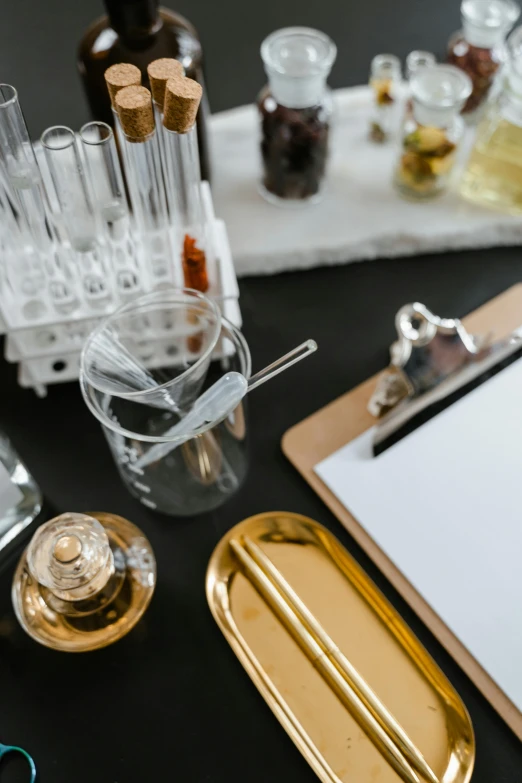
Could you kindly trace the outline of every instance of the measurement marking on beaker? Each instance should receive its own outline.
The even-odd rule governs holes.
[[[137,489],[147,493],[150,493],[151,490],[149,486],[145,485],[140,482],[136,481],[134,481],[134,487]]]
[[[152,501],[147,499],[148,498],[140,498],[141,502],[145,505],[153,509],[155,509],[157,508],[156,504]]]

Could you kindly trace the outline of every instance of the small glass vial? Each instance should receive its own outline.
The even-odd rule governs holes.
[[[503,90],[492,104],[488,108],[478,127],[474,146],[462,176],[460,187],[461,193],[467,200],[515,214],[522,214],[522,27],[518,27],[512,34],[508,41],[511,57],[508,73]]]
[[[0,551],[19,535],[38,515],[42,506],[42,495],[36,483],[20,459],[6,435],[0,432]]]
[[[430,67],[436,64],[436,58],[434,54],[428,51],[414,50],[409,53],[406,59],[406,78],[408,82],[423,68]]]
[[[429,52],[420,50],[414,50],[409,53],[406,59],[406,78],[409,86],[413,77],[421,70],[424,68],[431,67],[436,64],[436,59],[435,55]],[[405,113],[406,117],[411,116],[413,109],[413,101],[411,97],[411,88],[408,89],[408,97],[405,106]]]
[[[331,115],[331,99],[326,82],[337,53],[336,47],[331,38],[316,30],[299,26],[278,30],[265,39],[260,50],[269,82],[257,100],[261,123],[261,150],[263,170],[261,193],[271,202],[288,205],[297,205],[318,201],[325,173]]]
[[[471,79],[456,67],[446,65],[436,65],[418,72],[411,81],[413,104],[412,114],[404,119],[400,152],[393,179],[400,194],[414,200],[424,200],[432,198],[446,191],[456,160],[456,153],[464,131],[464,126],[459,114],[472,89]]]
[[[468,122],[476,122],[479,118],[481,108],[487,99],[507,57],[505,37],[519,16],[520,8],[513,0],[464,0],[461,4],[462,30],[456,33],[450,40],[448,49],[447,62],[460,68],[471,78],[473,87],[472,92],[462,110]]]
[[[371,62],[369,82],[373,92],[373,101],[369,135],[372,141],[379,143],[387,141],[396,129],[398,92],[401,79],[401,67],[400,60],[392,54],[378,54]]]

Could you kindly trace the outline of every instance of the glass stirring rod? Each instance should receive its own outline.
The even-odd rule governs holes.
[[[165,437],[178,439],[177,442],[160,443],[152,447],[149,451],[136,461],[135,467],[143,468],[167,455],[180,444],[181,439],[186,439],[192,436],[193,432],[206,424],[211,423],[217,424],[233,411],[246,394],[317,350],[317,343],[311,338],[249,378],[248,381],[240,372],[230,372],[225,374],[208,389],[197,399],[189,413],[178,423],[165,432]]]

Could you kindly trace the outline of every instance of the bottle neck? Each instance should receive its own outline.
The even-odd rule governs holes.
[[[139,40],[146,38],[155,33],[161,25],[161,19],[159,13],[159,0],[104,0],[111,27],[126,41]]]

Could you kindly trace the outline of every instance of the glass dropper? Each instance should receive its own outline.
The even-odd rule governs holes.
[[[317,344],[313,339],[309,339],[255,374],[248,379],[239,372],[226,373],[199,397],[188,414],[179,422],[165,432],[165,436],[178,438],[177,442],[160,443],[153,447],[136,462],[136,467],[143,468],[167,455],[181,443],[194,435],[202,427],[208,424],[216,425],[234,410],[246,394],[308,356],[317,350]]]

